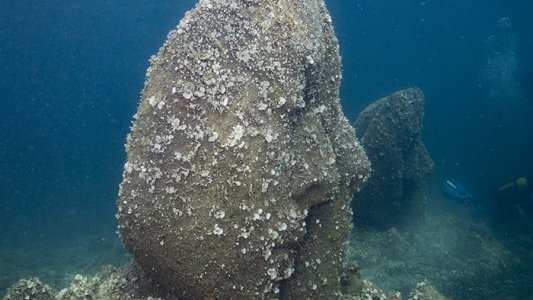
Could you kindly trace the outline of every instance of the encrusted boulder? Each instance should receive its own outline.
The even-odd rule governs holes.
[[[23,300],[27,299],[38,300],[55,300],[55,291],[51,287],[46,284],[42,283],[38,278],[29,278],[25,279],[21,279],[12,285],[7,291],[6,295],[1,299],[6,300]]]
[[[144,278],[144,274],[131,266],[125,266],[121,268],[117,268],[109,266],[104,266],[100,271],[91,276],[86,276],[79,274],[75,275],[70,285],[57,292],[42,282],[37,278],[21,279],[9,288],[3,300],[106,300],[164,300],[161,298],[155,298],[151,296],[152,286],[147,286],[151,283]],[[173,300],[170,297],[165,300]]]
[[[387,229],[411,221],[415,220],[424,214],[426,201],[426,177],[433,171],[433,163],[420,137],[422,128],[424,112],[424,97],[422,91],[416,87],[394,93],[369,105],[358,117],[355,123],[357,136],[360,140],[372,164],[372,175],[362,191],[354,197],[353,206],[356,224],[367,225],[380,229]]]
[[[329,15],[322,0],[231,0],[225,1],[201,0],[195,9],[188,12],[151,62],[141,100],[126,147],[128,157],[119,194],[118,207],[119,232],[124,243],[142,269],[165,291],[182,299],[336,299],[340,292],[339,271],[344,255],[344,244],[351,227],[350,203],[353,192],[360,189],[369,172],[369,163],[341,109],[339,101],[340,67],[338,46]]]
[[[408,300],[448,300],[448,298],[441,294],[429,281],[425,280],[416,285],[416,287],[410,292]]]

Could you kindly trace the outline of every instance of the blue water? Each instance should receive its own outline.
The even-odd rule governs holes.
[[[115,238],[115,202],[125,156],[123,144],[138,102],[150,56],[156,53],[168,33],[195,2],[191,0],[154,1],[142,0],[120,1],[0,0],[0,249],[22,252],[39,245],[58,248],[74,239]],[[440,0],[401,1],[379,0],[328,0],[328,4],[340,42],[343,61],[343,80],[341,98],[345,113],[352,122],[366,105],[397,90],[414,86],[422,88],[426,96],[425,141],[436,167],[432,180],[436,186],[444,179],[452,176],[461,180],[477,195],[488,196],[492,189],[518,176],[533,176],[533,51],[533,2],[525,0],[506,1]],[[24,262],[11,262],[12,268],[24,268]],[[0,259],[11,260],[4,254]],[[30,270],[20,275],[33,274]]]

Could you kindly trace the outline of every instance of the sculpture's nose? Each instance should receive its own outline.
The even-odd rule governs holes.
[[[335,152],[326,132],[323,125],[316,121],[316,116],[312,116],[313,122],[308,122],[307,117],[302,118],[302,128],[298,137],[294,139],[295,145],[294,149],[302,149],[295,153],[295,159],[297,163],[293,166],[292,175],[294,184],[292,187],[292,197],[298,204],[307,208],[328,201],[334,196],[338,189],[339,183],[339,174],[335,163],[336,159]]]

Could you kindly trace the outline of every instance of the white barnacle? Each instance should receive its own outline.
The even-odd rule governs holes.
[[[301,96],[294,95],[292,99],[295,107],[300,108],[305,108],[306,104],[303,97]]]
[[[177,218],[181,217],[183,214],[184,213],[180,210],[176,208],[173,208],[172,210],[176,217]]]
[[[184,93],[183,91],[182,97],[183,95],[184,99],[189,100],[192,98],[193,94],[191,91],[185,91]]]
[[[271,268],[267,270],[267,275],[269,275],[271,280],[275,280],[276,279],[278,275],[277,276],[277,272],[275,268]]]
[[[279,233],[277,231],[270,228],[269,227],[268,232],[272,239],[277,239],[279,237]]]
[[[221,210],[218,211],[214,213],[214,217],[217,219],[221,219],[225,217],[225,212]]]
[[[233,31],[232,27],[228,24],[227,24],[223,26],[224,30],[229,33],[232,33]]]
[[[130,172],[131,174],[134,168],[132,164],[128,162],[126,162],[124,167],[125,171],[129,174]]]
[[[161,144],[156,143],[152,145],[151,151],[155,153],[161,153],[163,152],[163,148],[162,148]]]
[[[260,102],[257,107],[259,109],[257,110],[263,111],[267,109],[268,108],[268,104],[261,102]]]
[[[314,109],[314,113],[322,113],[327,110],[326,106],[322,104],[323,105],[321,105],[318,107]]]
[[[239,237],[243,237],[245,239],[249,238],[250,235],[251,234],[244,229],[241,229],[242,232],[239,235]]]
[[[264,136],[266,142],[269,143],[276,139],[277,139],[278,135],[276,132],[275,134],[271,128],[268,128],[267,130],[263,132],[263,136]]]
[[[180,120],[176,117],[174,117],[169,120],[172,127],[173,131],[175,131],[179,130],[180,126]]]
[[[227,105],[228,107],[229,101],[229,97],[225,96],[222,98],[221,104],[226,107]]]
[[[260,84],[259,88],[259,92],[262,97],[266,98],[268,95],[268,91],[270,86],[270,82],[266,81],[262,81]]]
[[[246,49],[239,51],[236,53],[236,57],[240,60],[246,63],[252,59],[252,53],[250,50]]]
[[[214,234],[219,236],[223,234],[223,229],[219,227],[218,223],[217,225],[216,223],[214,227],[213,234]]]
[[[218,136],[218,133],[213,131],[213,132],[210,133],[208,139],[209,142],[213,142],[217,140]]]
[[[205,89],[204,87],[200,87],[197,91],[194,92],[194,94],[196,97],[203,98],[205,95]]]
[[[286,102],[287,101],[284,97],[280,97],[278,103],[277,107],[279,108],[279,107],[283,106]]]
[[[294,219],[295,219],[299,216],[298,215],[295,209],[293,208],[292,207],[289,211],[289,216]]]
[[[156,99],[155,95],[151,96],[148,100],[149,104],[153,107],[158,103]]]
[[[215,62],[212,66],[213,73],[214,72],[217,76],[220,73],[221,69],[221,65],[217,62]]]
[[[214,85],[215,85],[217,81],[216,80],[215,78],[210,78],[206,80],[204,80],[204,83],[209,86]]]
[[[181,152],[177,151],[176,152],[175,150],[174,155],[175,160],[179,160],[178,161],[183,159],[183,156]]]
[[[262,190],[261,188],[262,193],[266,193],[269,186],[269,183],[267,182],[263,182],[262,185]]]
[[[167,194],[174,194],[177,190],[172,186],[168,187],[166,187],[165,190]]]
[[[244,127],[240,125],[235,125],[233,128],[233,130],[229,136],[227,142],[228,146],[232,147],[238,144],[238,143],[243,136],[244,134]]]
[[[284,273],[284,279],[287,279],[291,277],[295,270],[294,269],[292,266],[291,266],[287,267],[287,268]]]
[[[270,249],[268,248],[264,250],[263,255],[264,259],[267,260],[271,257],[272,253]]]

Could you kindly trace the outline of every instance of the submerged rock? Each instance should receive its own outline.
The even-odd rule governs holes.
[[[355,139],[354,131],[342,113],[339,102],[340,68],[338,46],[329,15],[322,0],[301,1],[247,0],[214,1],[204,0],[187,14],[151,61],[141,102],[127,144],[128,160],[125,167],[118,203],[119,231],[124,243],[144,271],[164,290],[183,299],[335,299],[339,294],[339,271],[344,255],[344,244],[351,227],[350,201],[353,192],[360,189],[368,174],[369,164],[364,152]]]
[[[360,271],[360,266],[356,264],[346,264],[346,265],[341,274],[341,284],[343,295],[338,299],[343,300],[401,300],[402,296],[401,292],[393,290],[389,291],[386,296],[384,291],[374,283],[366,279],[364,279]],[[425,280],[416,284],[409,294],[409,300],[447,300],[429,281]]]
[[[122,268],[117,268],[109,266],[105,266],[98,272],[91,276],[87,276],[79,274],[75,275],[69,286],[57,292],[36,278],[27,279],[23,279],[14,284],[9,289],[3,300],[104,300],[164,300],[164,299],[151,297],[149,289],[144,285],[148,280],[143,280],[143,274],[130,266],[126,266]],[[165,300],[173,300],[170,297]]]
[[[22,279],[17,282],[10,287],[7,291],[6,295],[1,299],[6,300],[24,300],[28,299],[37,300],[55,300],[55,291],[51,287],[47,285],[42,283],[38,278],[29,278],[27,279]]]
[[[416,285],[415,289],[413,289],[409,295],[409,296],[408,300],[447,300],[448,298],[441,294],[431,283],[426,280],[424,280]]]
[[[346,262],[356,262],[365,267],[362,271],[365,278],[376,284],[385,291],[398,290],[405,295],[422,281],[428,280],[442,293],[451,299],[523,299],[527,293],[527,289],[521,280],[527,277],[520,269],[524,264],[515,254],[493,236],[492,232],[482,223],[474,224],[467,220],[452,215],[444,214],[442,215],[429,215],[424,221],[400,230],[393,228],[387,231],[383,231],[367,228],[356,228],[352,234]]]
[[[373,173],[365,187],[354,199],[353,204],[356,224],[368,225],[381,229],[387,229],[415,219],[424,214],[426,201],[426,183],[425,178],[433,171],[433,163],[420,137],[422,127],[424,111],[424,97],[421,90],[417,88],[413,88],[394,93],[369,105],[358,117],[355,124],[357,134],[372,164]]]
[[[110,267],[106,267],[92,277],[80,275],[80,274],[74,276],[74,278],[69,287],[60,290],[54,299],[61,300],[96,299],[117,300],[132,300],[137,298],[132,297],[132,292],[131,283],[126,278],[126,272]]]
[[[57,293],[47,285],[43,284],[36,278],[21,280],[13,285],[3,300],[26,300],[30,299],[41,300],[177,300],[181,298],[170,295],[164,298],[154,297],[153,290],[158,289],[156,285],[149,286],[151,283],[149,279],[145,278],[143,272],[134,266],[127,266],[118,269],[111,266],[107,266],[92,276],[76,275],[70,285]],[[378,286],[362,277],[357,266],[349,265],[343,267],[341,271],[341,286],[342,293],[335,299],[342,300],[402,300],[400,292],[389,292],[387,296]],[[444,300],[447,298],[431,298],[431,295],[440,295],[438,291],[426,281],[418,284],[411,294],[410,300],[418,299],[412,297],[422,297],[418,300],[429,299],[440,299]]]

